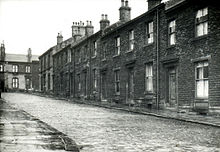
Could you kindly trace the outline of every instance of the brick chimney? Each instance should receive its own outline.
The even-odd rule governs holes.
[[[149,10],[155,7],[160,4],[162,0],[147,0],[148,2],[148,10]]]
[[[63,37],[61,33],[58,33],[57,40],[57,44],[59,44],[63,42]]]
[[[31,62],[32,55],[32,51],[30,47],[28,50],[27,57],[27,62]]]
[[[128,0],[124,1],[125,0],[121,0],[121,7],[119,9],[120,21],[125,22],[129,21],[131,17],[130,13],[131,9],[128,4]]]
[[[87,25],[85,27],[85,34],[88,36],[93,34],[94,32],[94,27],[92,25],[92,21],[87,21]]]
[[[107,14],[103,15],[105,14],[102,14],[102,17],[100,21],[100,30],[102,30],[109,26],[110,24],[110,20],[109,22]]]
[[[0,48],[0,61],[5,61],[5,48],[4,41],[3,41]]]

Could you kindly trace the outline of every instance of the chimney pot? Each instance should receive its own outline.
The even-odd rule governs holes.
[[[105,14],[105,20],[108,20],[108,16],[109,15]]]
[[[128,0],[125,1],[125,6],[128,7]]]
[[[92,21],[90,21],[90,26],[92,26]]]
[[[125,6],[124,3],[125,5],[124,0],[121,0],[121,5],[122,7]]]
[[[104,14],[102,14],[102,20],[104,20]]]

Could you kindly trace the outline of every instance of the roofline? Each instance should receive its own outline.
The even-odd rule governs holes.
[[[110,34],[111,34],[116,31],[119,30],[124,27],[129,25],[138,20],[155,11],[161,7],[165,6],[165,3],[160,3],[160,4],[151,9],[144,13],[129,21],[125,22],[125,23],[120,25],[111,31],[103,35],[102,38],[103,38],[109,35]]]

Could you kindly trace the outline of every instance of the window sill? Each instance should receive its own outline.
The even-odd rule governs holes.
[[[145,91],[144,94],[147,95],[153,95],[155,93],[152,91]]]
[[[113,58],[115,58],[120,56],[120,54],[116,55],[114,55]]]
[[[108,60],[107,59],[105,58],[100,61],[104,62]]]
[[[208,38],[208,34],[200,36],[196,36],[196,37],[192,39],[192,42],[197,41],[204,39],[207,39]]]
[[[92,59],[96,58],[96,55],[91,57]]]
[[[167,49],[172,49],[176,47],[176,44],[172,44],[174,45],[167,45],[169,46],[165,49],[169,50]]]
[[[150,43],[148,43],[143,45],[143,47],[148,47],[153,46],[154,42]]]
[[[133,52],[133,50],[130,50],[125,52],[126,54],[129,53]]]

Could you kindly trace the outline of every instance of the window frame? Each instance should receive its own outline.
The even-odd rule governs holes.
[[[208,34],[208,14],[209,16],[208,11],[208,7],[204,7],[200,9],[199,8],[196,12],[195,19],[195,37],[200,37]],[[197,29],[202,28],[202,33],[203,34],[199,35],[199,30]],[[202,15],[200,16],[199,17],[199,12],[202,12]],[[206,8],[206,12],[205,10]]]
[[[2,64],[0,64],[0,72],[4,72],[4,65]]]
[[[151,61],[150,63],[146,63],[145,66],[145,92],[151,92],[152,93],[154,89],[153,84],[153,64]]]
[[[148,44],[152,44],[154,41],[154,23],[155,22],[151,21],[147,23],[146,26],[146,43]]]
[[[129,52],[134,50],[134,31],[132,28],[129,32]]]
[[[31,73],[31,66],[30,65],[26,65],[25,69],[26,73]]]
[[[121,44],[121,40],[120,36],[117,36],[115,39],[115,47],[114,56],[116,56],[120,55]]]
[[[176,19],[173,19],[169,21],[168,26],[168,44],[169,46],[176,45]],[[173,37],[173,43],[172,40],[172,35]]]
[[[93,45],[92,54],[92,58],[95,58],[97,55],[97,41],[93,41]]]
[[[93,77],[93,90],[96,91],[98,86],[97,83],[97,69],[93,69],[92,71]]]
[[[13,77],[12,80],[12,88],[15,89],[19,88],[19,79],[17,77]]]
[[[18,65],[12,65],[12,72],[17,73],[18,71]]]
[[[209,97],[209,63],[206,59],[206,61],[201,61],[196,63],[195,66],[195,95],[196,99],[208,99]],[[199,95],[198,94],[198,83],[199,81],[202,82],[203,93]],[[205,66],[207,71],[206,70],[207,77],[204,77],[205,73],[204,72]],[[201,73],[202,74],[198,73],[198,72],[199,68]],[[205,82],[207,81],[207,86],[205,86]],[[206,89],[205,87],[207,87],[207,89],[208,90],[204,90]],[[205,92],[207,91],[207,93]],[[200,77],[201,76],[203,77]]]

